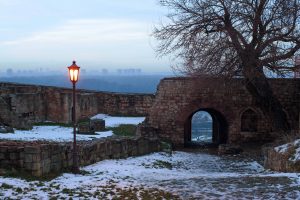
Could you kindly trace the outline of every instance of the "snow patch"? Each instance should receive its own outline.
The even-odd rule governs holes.
[[[121,124],[128,124],[137,125],[145,120],[145,117],[119,117],[111,116],[104,114],[98,114],[90,118],[93,119],[101,119],[105,120],[105,123],[106,127],[116,127],[120,125]]]
[[[14,140],[31,141],[44,140],[48,141],[63,142],[73,141],[73,128],[69,127],[51,126],[34,126],[32,130],[27,131],[23,130],[15,130],[15,133],[0,134],[0,139]],[[131,124],[136,125],[144,121],[146,117],[114,117],[104,114],[99,114],[91,118],[94,119],[104,119],[107,127],[116,127],[122,124]],[[77,134],[77,140],[82,141],[86,141],[98,138],[108,137],[113,135],[113,131],[106,131],[102,132],[98,132],[94,135],[85,135]]]
[[[291,143],[287,143],[289,144],[285,144],[274,148],[276,152],[280,153],[284,154],[282,153],[286,153],[291,145]]]
[[[294,149],[294,153],[290,155],[290,156],[289,160],[295,162],[300,161],[300,139],[298,139],[293,142],[282,145],[274,148],[275,151],[282,154],[287,153],[293,149]]]
[[[61,142],[65,142],[72,141],[73,139],[73,128],[69,127],[51,126],[34,126],[32,130],[27,131],[23,130],[15,130],[15,133],[1,134],[0,135],[0,139],[14,140],[31,141],[43,140]],[[95,135],[82,135],[78,134],[76,135],[77,140],[82,141],[87,140],[91,140],[95,138],[101,138],[110,136],[114,135],[112,131],[106,131],[104,132],[98,132],[97,131]]]

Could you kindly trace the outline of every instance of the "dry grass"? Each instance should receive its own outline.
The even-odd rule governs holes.
[[[300,132],[298,131],[292,131],[290,132],[280,132],[272,133],[273,137],[276,138],[273,143],[268,145],[275,147],[276,146],[277,146],[293,142],[298,139],[300,139]]]

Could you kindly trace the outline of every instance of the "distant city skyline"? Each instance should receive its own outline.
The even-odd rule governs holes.
[[[140,76],[149,75],[162,75],[171,76],[176,74],[170,71],[144,71],[143,69],[139,68],[120,68],[116,69],[100,68],[96,69],[90,68],[81,68],[80,72],[81,76],[87,76],[89,77],[94,76],[115,75],[127,76],[127,75],[131,76],[132,75]],[[65,67],[64,66],[60,68],[62,69],[42,68],[26,68],[22,69],[8,68],[4,68],[0,70],[0,78],[3,77],[19,77],[26,76],[30,77],[43,76],[51,76],[56,75],[60,76],[62,75],[64,76],[68,74],[68,73]]]
[[[12,68],[16,71],[19,70],[33,70],[41,68],[49,68],[53,70],[60,70],[70,64],[75,59],[86,71],[107,69],[113,71],[120,69],[140,69],[144,72],[170,72],[170,63],[169,58],[158,58],[154,50],[156,45],[155,39],[151,36],[154,26],[158,25],[164,18],[166,11],[159,5],[157,0],[116,0],[112,1],[98,0],[91,0],[87,1],[79,0],[65,0],[61,1],[55,0],[48,1],[26,0],[0,0],[0,72],[6,72],[7,69]]]

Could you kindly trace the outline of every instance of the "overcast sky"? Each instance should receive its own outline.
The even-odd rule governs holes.
[[[75,59],[80,66],[88,70],[98,68],[142,68],[143,71],[168,71],[170,67],[169,58],[157,58],[155,51],[155,39],[151,37],[154,26],[159,24],[163,19],[166,12],[159,4],[157,0],[0,0],[0,66],[2,71],[5,68],[12,67],[16,69],[44,67],[52,67],[55,69],[63,68]]]

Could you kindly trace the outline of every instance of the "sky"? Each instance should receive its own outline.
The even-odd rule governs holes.
[[[155,72],[163,72],[170,71],[170,59],[166,57],[161,58],[157,56],[155,49],[157,42],[151,35],[154,27],[160,24],[166,14],[166,10],[158,4],[158,0],[0,0],[0,72],[8,68],[12,68],[16,70],[29,69],[48,68],[60,70],[71,64],[73,60],[76,60],[78,65],[87,70],[92,70],[105,68],[109,69],[130,68],[140,68],[144,71]]]

